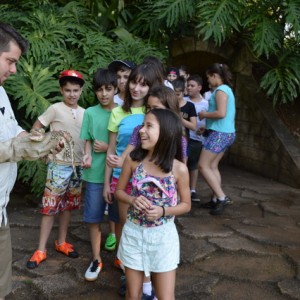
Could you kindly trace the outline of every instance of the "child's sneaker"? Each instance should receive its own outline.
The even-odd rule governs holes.
[[[117,243],[116,239],[115,235],[114,235],[111,233],[109,233],[107,238],[105,242],[104,249],[110,251],[111,251],[115,250],[116,246],[116,241]]]
[[[191,192],[191,201],[194,202],[200,202],[200,198],[196,192]]]
[[[26,268],[32,269],[36,268],[42,262],[47,259],[47,251],[44,252],[40,250],[36,250],[32,256],[27,262],[26,266],[28,267]]]
[[[74,248],[74,246],[73,245],[66,242],[63,242],[63,243],[59,245],[57,241],[57,239],[54,243],[55,250],[62,253],[67,256],[71,258],[75,258],[79,257],[79,255]]]
[[[123,274],[120,278],[121,283],[121,287],[119,288],[119,292],[118,292],[120,296],[125,297],[126,293],[126,276],[124,275]]]
[[[118,257],[115,257],[114,264],[115,267],[121,270],[123,270],[123,272],[125,272],[125,268],[121,261],[121,260],[118,259]]]
[[[85,279],[88,281],[95,281],[98,277],[98,276],[101,271],[103,266],[102,261],[98,262],[98,260],[93,260],[95,261],[92,261],[85,273]]]
[[[151,295],[148,295],[144,293],[142,295],[142,300],[158,300],[155,295],[154,291],[152,288]]]
[[[108,204],[106,204],[105,211],[104,210],[104,215],[108,215]]]

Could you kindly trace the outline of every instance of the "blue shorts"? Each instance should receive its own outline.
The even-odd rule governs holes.
[[[96,183],[86,182],[84,212],[84,219],[83,217],[84,222],[94,224],[99,223],[104,221],[104,213],[106,205],[106,201],[104,200],[103,193],[103,183]],[[117,205],[113,204],[108,204],[108,217],[110,221],[117,222],[119,221]]]
[[[235,136],[236,137],[235,133],[228,133],[220,132],[212,130],[208,130],[208,134],[206,139],[204,143],[203,142],[203,147],[204,149],[217,154],[223,152],[224,152],[232,145],[235,140]]]

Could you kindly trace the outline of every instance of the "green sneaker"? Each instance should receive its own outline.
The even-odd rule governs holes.
[[[107,238],[105,242],[104,249],[110,251],[111,251],[115,250],[116,246],[116,237],[114,236],[110,233],[109,233]]]

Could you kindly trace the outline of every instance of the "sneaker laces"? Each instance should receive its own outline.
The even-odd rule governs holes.
[[[92,266],[90,270],[92,271],[90,272],[95,272],[99,266],[99,264],[98,260],[97,260],[93,261],[93,262]]]

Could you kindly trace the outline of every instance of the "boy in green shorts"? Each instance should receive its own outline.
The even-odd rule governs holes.
[[[47,256],[46,245],[54,223],[55,216],[59,215],[59,224],[58,237],[54,244],[55,250],[71,258],[77,258],[78,254],[73,245],[66,242],[67,231],[71,216],[71,210],[79,210],[81,202],[81,190],[82,184],[81,179],[82,169],[81,165],[82,161],[84,147],[84,143],[79,137],[84,113],[84,109],[78,105],[84,83],[82,74],[74,70],[65,70],[60,75],[59,81],[61,93],[63,97],[63,101],[52,105],[42,114],[34,124],[32,128],[37,130],[46,127],[50,126],[50,131],[69,131],[74,143],[73,150],[73,154],[67,155],[65,149],[55,156],[49,155],[48,171],[41,209],[42,216],[38,248],[27,262],[27,267],[31,269],[36,268],[42,261],[46,260]]]
[[[92,249],[92,261],[85,273],[85,279],[89,281],[93,281],[97,279],[100,272],[103,266],[100,253],[101,245],[101,224],[104,220],[104,215],[106,204],[103,195],[103,190],[106,160],[106,153],[108,148],[109,134],[107,127],[112,109],[117,106],[114,102],[114,96],[117,90],[117,77],[115,72],[105,69],[98,69],[94,75],[93,82],[93,88],[99,103],[92,107],[88,108],[85,112],[81,130],[80,138],[85,140],[85,154],[83,158],[83,165],[84,169],[82,178],[86,181],[84,216],[84,221],[88,224]],[[118,215],[117,204],[109,204],[108,211],[109,221],[118,222]],[[114,238],[114,248],[117,239],[111,235],[108,236]]]

